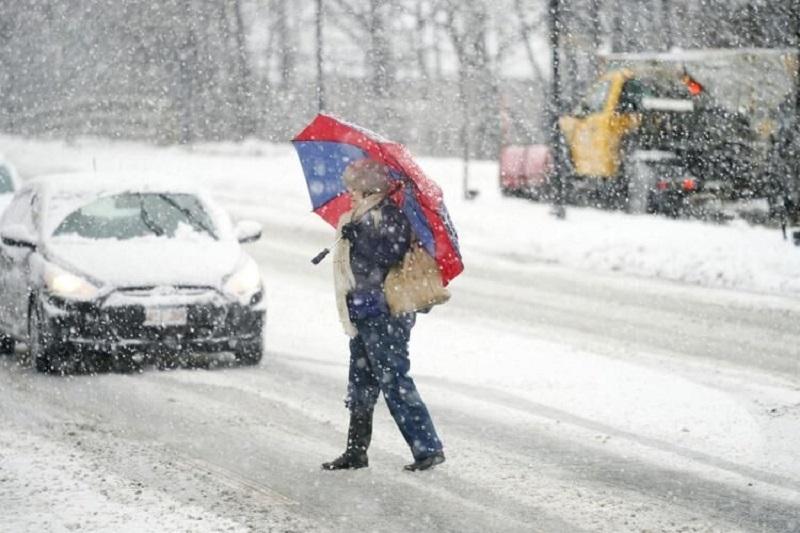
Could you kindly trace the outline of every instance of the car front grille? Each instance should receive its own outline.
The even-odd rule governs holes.
[[[95,306],[90,310],[86,310],[78,316],[77,333],[82,336],[107,340],[116,339],[149,340],[156,341],[163,338],[185,337],[190,338],[209,338],[225,336],[231,325],[228,317],[230,305],[218,291],[210,287],[180,286],[160,286],[156,287],[130,287],[118,289],[107,296],[100,306]],[[173,326],[154,326],[145,324],[146,311],[147,307],[176,307],[184,307],[187,312],[187,321],[185,325]]]
[[[228,310],[226,306],[200,305],[187,305],[187,324],[178,326],[159,326],[145,325],[145,306],[135,305],[104,308],[99,314],[95,333],[101,332],[113,338],[124,339],[143,339],[156,340],[177,335],[195,338],[207,338],[224,336],[228,328],[227,320]]]

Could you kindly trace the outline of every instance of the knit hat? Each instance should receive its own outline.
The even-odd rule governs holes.
[[[384,165],[373,160],[364,158],[357,160],[349,164],[345,170],[342,177],[344,183],[348,190],[367,194],[387,192],[389,188],[389,169]]]

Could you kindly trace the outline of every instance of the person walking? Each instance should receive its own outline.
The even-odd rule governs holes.
[[[346,407],[351,411],[346,449],[340,457],[321,465],[324,470],[358,469],[369,466],[367,452],[371,441],[374,407],[379,395],[383,394],[389,410],[412,453],[414,461],[403,468],[410,471],[427,470],[445,461],[443,447],[426,406],[409,374],[410,365],[408,344],[416,316],[414,312],[392,314],[387,303],[384,282],[391,268],[401,263],[412,244],[413,236],[409,222],[398,206],[388,198],[391,192],[388,168],[375,161],[364,159],[350,164],[341,177],[352,196],[353,209],[342,216],[337,231],[338,240],[334,250],[334,278],[339,315],[345,331],[350,337],[350,357]]]

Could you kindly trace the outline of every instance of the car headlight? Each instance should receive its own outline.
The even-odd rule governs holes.
[[[47,265],[45,269],[44,276],[45,285],[51,294],[66,299],[88,300],[95,297],[100,289],[83,278],[53,265]]]
[[[256,294],[261,291],[261,275],[257,264],[252,258],[248,258],[234,273],[229,276],[224,285],[225,291],[243,302],[247,302]]]

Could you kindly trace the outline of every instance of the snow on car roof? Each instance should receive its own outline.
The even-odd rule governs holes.
[[[138,173],[118,173],[97,172],[93,173],[66,173],[41,176],[29,181],[26,187],[37,191],[41,203],[42,229],[48,236],[67,215],[96,198],[128,192],[142,192],[184,194],[190,194],[198,197],[217,224],[222,226],[224,234],[230,225],[229,217],[213,200],[204,187],[184,178],[180,178],[166,174]]]

